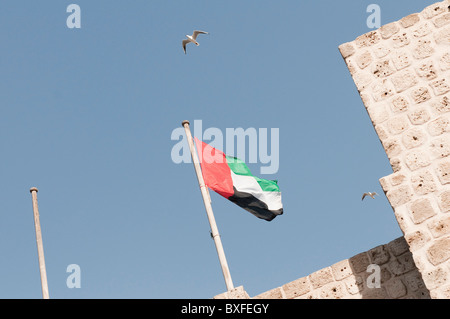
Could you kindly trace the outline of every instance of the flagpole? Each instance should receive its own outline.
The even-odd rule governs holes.
[[[195,150],[193,141],[189,125],[191,124],[186,120],[182,122],[182,126],[184,127],[189,145],[190,151],[200,188],[211,229],[211,236],[213,237],[216,248],[221,266],[226,285],[228,292],[235,288],[234,287],[228,266],[217,226],[214,217],[208,190],[204,182],[197,154]]]
[[[36,235],[36,239],[38,252],[39,265],[41,280],[41,285],[42,289],[43,299],[49,299],[49,295],[45,263],[43,245],[39,216],[37,197],[38,188],[33,187],[29,190],[32,196],[32,200],[34,219]]]

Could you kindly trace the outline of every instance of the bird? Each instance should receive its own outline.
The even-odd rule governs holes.
[[[374,196],[379,194],[375,193],[377,192],[367,192],[363,194],[362,199],[363,200],[366,196],[370,196],[373,200],[374,198]]]
[[[183,40],[182,43],[183,48],[185,55],[186,53],[186,45],[189,43],[193,43],[197,45],[195,46],[199,46],[199,44],[196,39],[199,34],[209,34],[208,32],[197,30],[195,30],[192,35],[193,36],[187,35],[186,34],[187,39]]]

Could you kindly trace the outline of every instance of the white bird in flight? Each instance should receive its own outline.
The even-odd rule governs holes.
[[[195,30],[192,35],[193,36],[187,35],[186,34],[187,39],[183,40],[182,43],[183,48],[185,55],[186,53],[186,45],[189,43],[193,43],[199,46],[199,44],[196,39],[199,34],[208,34],[208,32],[203,31]]]
[[[377,192],[366,192],[368,193],[364,193],[362,197],[362,201],[366,196],[370,196],[373,200],[374,198],[374,196],[379,194],[375,193]]]

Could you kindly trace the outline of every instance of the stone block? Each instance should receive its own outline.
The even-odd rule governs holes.
[[[434,159],[435,158],[442,158],[446,157],[450,155],[450,142],[449,133],[447,133],[443,135],[443,136],[433,140],[430,144],[430,152]]]
[[[389,38],[400,30],[400,28],[396,22],[391,22],[393,23],[386,24],[380,27],[379,32],[380,30],[380,34],[383,39],[387,39]]]
[[[386,139],[387,139],[389,135],[388,134],[382,125],[378,125],[375,121],[375,119],[373,119],[373,122],[375,130],[379,138],[382,142],[383,144]]]
[[[411,149],[420,146],[426,142],[427,138],[426,134],[419,128],[413,128],[409,130],[402,134],[402,140],[403,144],[407,149]]]
[[[334,264],[331,267],[332,273],[335,280],[339,281],[343,279],[348,277],[353,274],[353,272],[348,259],[347,259]]]
[[[349,263],[352,269],[354,274],[357,274],[362,272],[366,272],[367,268],[367,267],[370,263],[369,259],[366,252],[362,253],[361,253],[354,256],[349,259]]]
[[[346,289],[342,282],[333,282],[329,284],[320,288],[319,287],[318,296],[321,299],[344,299],[346,298],[348,294]]]
[[[396,72],[394,67],[391,64],[390,60],[382,60],[375,63],[374,64],[372,70],[372,74],[377,78],[384,78]]]
[[[380,184],[383,190],[384,191],[386,192],[390,190],[392,188],[390,187],[391,183],[388,183],[389,178],[388,177],[384,177],[380,179],[379,180]]]
[[[250,299],[248,294],[247,293],[244,289],[243,286],[240,286],[228,291],[228,299]]]
[[[412,270],[416,269],[416,267],[412,254],[408,251],[409,252],[402,254],[404,255],[399,256],[388,265],[391,272],[394,276],[400,276]]]
[[[416,67],[416,71],[419,76],[427,80],[431,80],[436,78],[437,76],[437,71],[432,60],[428,60],[421,63]]]
[[[380,281],[381,285],[382,285],[390,280],[393,276],[388,267],[390,263],[389,263],[387,264],[386,264],[381,267],[380,276]],[[368,280],[370,280],[369,276],[366,280],[366,285],[368,282]],[[368,272],[370,276],[370,274],[373,274]],[[372,282],[373,284],[373,281]]]
[[[421,39],[417,41],[417,43],[413,49],[413,56],[417,59],[423,59],[429,57],[435,53],[435,49],[433,48],[431,40]]]
[[[427,127],[428,128],[428,132],[433,136],[437,136],[449,131],[450,131],[450,121],[447,116],[442,116],[430,122]]]
[[[424,9],[421,13],[422,16],[426,19],[430,19],[447,11],[447,8],[445,2],[439,3],[440,2],[430,5]]]
[[[387,121],[387,126],[391,134],[396,135],[401,133],[406,130],[409,126],[408,121],[406,116],[397,116],[392,118]]]
[[[411,14],[403,18],[399,21],[403,28],[408,28],[416,24],[416,23],[420,21],[420,19],[419,14],[415,13],[416,14]]]
[[[403,282],[404,282],[407,289],[409,291],[415,292],[423,289],[426,288],[421,275],[417,270],[411,272],[407,274],[403,277]]]
[[[344,59],[354,54],[355,53],[355,49],[353,45],[350,43],[345,43],[341,45],[340,44],[339,49],[341,54]]]
[[[414,29],[412,32],[413,37],[418,38],[424,37],[432,32],[432,28],[431,23],[427,22],[422,23],[414,27]]]
[[[450,23],[450,13],[443,14],[445,15],[440,16],[433,20],[434,25],[438,28],[440,28]]]
[[[385,287],[388,294],[392,299],[397,299],[402,297],[406,295],[407,294],[407,290],[405,286],[401,280],[399,279],[394,279],[386,283]]]
[[[430,99],[431,99],[431,95],[427,87],[420,87],[416,89],[414,89],[412,90],[411,95],[413,101],[417,104],[422,103]]]
[[[450,285],[449,285],[442,287],[437,287],[439,288],[430,291],[430,295],[431,295],[433,299],[450,299]]]
[[[430,165],[430,160],[427,154],[423,151],[419,149],[415,149],[415,150],[408,152],[405,157],[405,162],[408,168],[412,171],[416,170],[423,167]]]
[[[412,186],[417,195],[425,195],[429,193],[434,192],[436,189],[436,185],[432,174],[428,170],[424,170],[413,174],[411,177],[411,180]]]
[[[450,91],[450,87],[446,78],[445,78],[430,82],[430,86],[432,87],[435,94],[436,95],[441,95],[446,93]]]
[[[436,267],[434,268],[426,271],[422,271],[422,277],[425,284],[428,289],[431,290],[437,287],[441,287],[449,283],[450,279],[450,277],[448,273],[448,271],[441,267]]]
[[[411,87],[417,84],[417,77],[411,70],[407,69],[403,71],[402,71],[391,76],[391,80],[393,84],[396,91],[398,92],[402,92]]]
[[[407,185],[403,185],[398,187],[387,192],[386,195],[389,201],[394,208],[407,203],[409,202],[413,195],[409,186]]]
[[[367,47],[371,46],[379,42],[380,41],[380,37],[377,31],[372,31],[358,37],[355,39],[355,43],[358,48]]]
[[[389,253],[385,245],[381,245],[376,247],[369,250],[368,253],[371,263],[374,264],[381,266],[383,264],[384,264],[389,261],[390,257]]]
[[[369,51],[366,51],[356,57],[356,62],[360,69],[364,69],[365,68],[371,63],[373,59],[372,56]]]
[[[406,179],[406,176],[403,174],[399,173],[395,173],[391,175],[391,183],[393,186],[397,186],[402,184]]]
[[[386,80],[388,79],[384,79],[380,81],[371,85],[371,89],[374,100],[378,102],[386,99],[393,95],[394,95],[394,88],[391,83]]]
[[[405,96],[400,95],[395,97],[391,100],[391,108],[394,113],[399,113],[408,110],[410,104],[408,100]]]
[[[362,293],[363,299],[389,299],[390,297],[386,291],[387,290],[383,287],[379,288],[368,288],[364,289]]]
[[[394,214],[398,224],[399,224],[400,229],[402,229],[404,233],[405,231],[405,230],[409,229],[411,223],[410,220],[408,213],[405,209],[405,207],[402,207],[402,209],[394,209]]]
[[[418,108],[417,108],[413,111],[408,113],[408,117],[410,121],[413,125],[421,125],[429,121],[430,119],[430,115],[426,108],[424,107],[420,107]]]
[[[402,150],[402,148],[399,142],[395,139],[388,139],[390,140],[386,140],[382,141],[383,146],[388,157],[391,158],[392,158],[400,154]]]
[[[428,242],[429,242],[431,238],[430,237],[426,232],[418,230],[405,234],[405,239],[409,246],[411,251],[412,252],[416,251],[421,248]]]
[[[282,286],[282,288],[284,292],[287,299],[292,299],[298,297],[307,293],[311,291],[310,285],[309,281],[307,277],[303,277],[288,283]]]
[[[428,260],[434,265],[436,266],[450,259],[450,237],[447,236],[439,239],[435,240],[429,248],[428,247],[427,254]]]
[[[434,113],[440,115],[444,113],[450,112],[450,97],[446,96],[445,96],[432,100],[431,105],[431,107]]]
[[[446,212],[450,211],[450,190],[446,190],[439,194],[438,198],[438,202],[442,212]]]
[[[294,298],[292,299],[317,299],[315,292],[313,291],[314,292],[307,293]]]
[[[428,227],[433,237],[438,238],[442,236],[449,235],[450,233],[450,216],[447,216],[447,217],[440,219],[431,220],[428,224]]]
[[[391,57],[394,65],[397,70],[401,70],[411,65],[412,61],[412,60],[409,54],[405,51],[396,51]]]
[[[417,200],[412,203],[410,209],[411,213],[411,217],[413,221],[415,224],[419,224],[426,220],[427,219],[435,215],[436,215],[436,213],[433,208],[429,199],[425,198],[422,198]]]
[[[363,287],[364,281],[362,277],[362,276],[351,276],[346,278],[341,282],[343,282],[346,288],[348,293],[352,295],[358,294],[360,292],[365,288]]]
[[[402,162],[397,158],[389,158],[389,161],[394,173],[395,173],[399,172],[402,168]]]
[[[440,181],[442,185],[449,184],[450,182],[450,161],[446,161],[437,164],[436,172]]]
[[[398,256],[408,251],[409,251],[409,247],[404,237],[400,237],[388,243],[387,246],[390,251],[394,256]]]
[[[437,44],[446,45],[450,45],[450,26],[442,28],[439,32],[434,33],[434,38]]]
[[[382,58],[388,55],[391,51],[391,49],[385,45],[383,44],[379,44],[375,46],[372,50],[374,54],[377,58]]]
[[[333,278],[331,270],[328,266],[327,268],[322,269],[313,273],[309,275],[309,279],[314,290],[315,289],[319,288],[333,281]]]
[[[402,32],[392,37],[392,41],[394,48],[400,48],[406,46],[410,43],[410,40],[406,32]]]

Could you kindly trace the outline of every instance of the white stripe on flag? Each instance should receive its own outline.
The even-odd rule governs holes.
[[[269,210],[277,210],[283,208],[281,200],[281,192],[266,192],[262,190],[256,179],[251,176],[237,175],[230,169],[232,179],[233,181],[233,185],[238,191],[251,194],[256,198],[263,202],[267,204]]]

